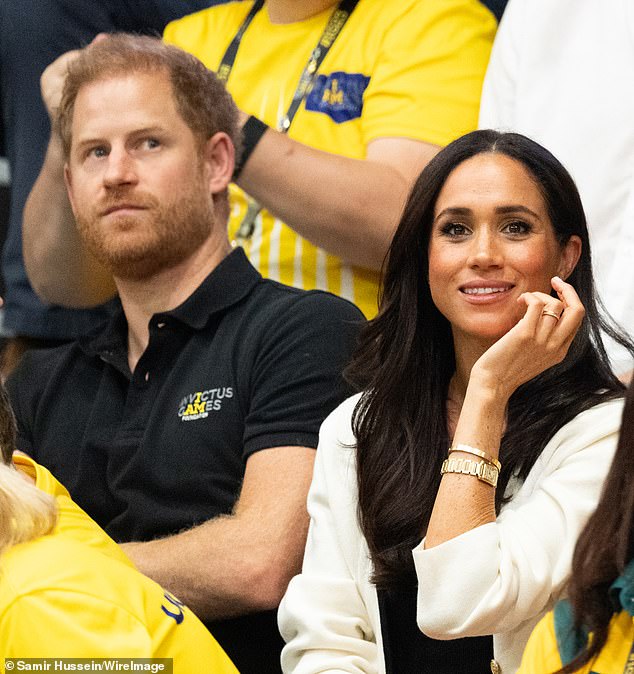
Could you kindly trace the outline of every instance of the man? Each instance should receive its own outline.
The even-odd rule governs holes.
[[[577,183],[588,219],[592,248],[593,265],[599,294],[610,314],[630,335],[634,335],[634,181],[632,177],[632,156],[634,152],[634,89],[629,85],[634,59],[634,6],[629,2],[611,2],[563,0],[554,3],[549,0],[511,0],[505,12],[492,54],[483,92],[480,128],[499,128],[524,133],[544,145],[564,163]],[[615,371],[627,379],[633,367],[629,354],[610,340],[608,350]]]
[[[221,73],[241,111],[246,154],[241,158],[232,193],[230,235],[244,246],[251,260],[263,275],[299,287],[328,289],[355,302],[369,317],[376,312],[379,270],[411,184],[438,148],[475,127],[481,86],[496,25],[493,16],[476,0],[360,0],[355,8],[335,0],[266,0],[261,8],[252,2],[230,3],[204,10],[167,25],[164,39],[195,54],[210,68]],[[53,139],[43,170],[30,196],[24,219],[25,261],[36,290],[51,300],[83,306],[109,297],[113,289],[107,274],[82,253],[69,262],[68,251],[78,250],[74,232],[61,210],[50,208],[60,190],[60,159]],[[44,74],[43,89],[49,110],[53,115],[66,62],[61,60]]]
[[[212,0],[83,0],[1,0],[0,5],[0,135],[3,120],[5,124],[6,153],[11,167],[10,207],[6,242],[2,237],[2,275],[6,285],[5,306],[0,315],[0,336],[10,339],[0,355],[0,372],[6,376],[26,347],[58,344],[84,334],[108,317],[107,308],[73,310],[44,303],[33,292],[25,271],[22,253],[22,216],[24,204],[41,167],[50,132],[49,119],[41,98],[39,82],[43,70],[57,57],[69,50],[89,43],[97,33],[120,31],[159,34],[170,21],[213,4]],[[0,197],[2,192],[2,169],[0,165]]]
[[[227,189],[233,170],[237,127],[235,106],[219,80],[193,57],[154,39],[118,35],[84,49],[69,70],[59,114],[59,135],[66,160],[65,176],[72,207],[84,245],[115,280],[123,309],[104,327],[78,343],[27,355],[9,383],[19,425],[19,447],[56,472],[79,504],[118,541],[135,541],[125,548],[139,569],[175,594],[205,620],[241,672],[279,672],[279,641],[273,611],[301,561],[307,526],[305,504],[320,421],[347,393],[340,376],[362,316],[350,303],[323,292],[308,293],[263,280],[246,259],[242,249],[231,250],[226,233]]]

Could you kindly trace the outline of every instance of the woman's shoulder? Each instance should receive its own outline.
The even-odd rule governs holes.
[[[592,442],[618,432],[620,428],[624,402],[624,397],[617,397],[601,402],[579,413],[567,423],[553,436],[553,440],[558,439],[560,442],[573,439],[579,439],[585,442]]]
[[[320,443],[323,441],[335,441],[346,446],[355,444],[355,438],[352,424],[354,412],[357,405],[361,398],[362,394],[358,393],[351,396],[338,405],[326,418],[323,423],[320,430]]]
[[[321,426],[313,482],[314,489],[327,488],[341,494],[348,492],[352,495],[356,494],[356,441],[353,429],[353,417],[355,408],[362,394],[357,394],[343,401],[325,420]]]
[[[601,402],[579,413],[557,431],[545,446],[532,471],[533,474],[541,474],[543,470],[553,470],[576,455],[581,459],[587,455],[589,460],[595,460],[597,452],[609,463],[617,444],[623,409],[624,399],[620,397]]]

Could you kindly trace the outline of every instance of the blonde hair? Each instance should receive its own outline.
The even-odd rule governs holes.
[[[12,546],[49,533],[55,526],[57,519],[57,511],[55,499],[41,490],[22,476],[12,463],[12,455],[15,447],[16,423],[4,385],[0,381],[0,555]]]
[[[55,499],[25,479],[13,465],[0,464],[0,555],[14,545],[28,541],[51,532],[57,522],[57,511]]]

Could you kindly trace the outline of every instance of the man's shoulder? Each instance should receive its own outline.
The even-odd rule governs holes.
[[[81,347],[79,341],[72,342],[51,348],[33,349],[26,352],[15,369],[6,381],[7,387],[11,398],[18,393],[23,394],[29,391],[41,390],[50,376],[68,364],[85,372],[91,360]]]
[[[9,381],[19,374],[24,370],[28,371],[49,369],[58,363],[66,359],[70,355],[81,357],[83,350],[80,346],[80,340],[73,340],[73,341],[57,346],[49,348],[36,348],[26,351],[13,374],[9,377]]]
[[[275,320],[284,321],[287,314],[291,312],[295,315],[300,314],[308,319],[312,318],[327,322],[349,321],[360,323],[365,320],[363,315],[359,308],[348,300],[323,290],[306,290],[297,288],[269,279],[262,278],[256,285],[246,301],[250,305],[248,311],[255,312]]]

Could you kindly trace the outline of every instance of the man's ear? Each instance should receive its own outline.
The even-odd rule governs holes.
[[[572,235],[563,247],[561,253],[561,257],[557,275],[564,279],[564,280],[568,278],[576,266],[581,254],[582,248],[582,242],[580,237],[576,235]]]
[[[64,180],[72,211],[75,212],[72,185],[71,172],[68,163],[64,163]]]
[[[235,149],[233,143],[228,135],[223,132],[217,132],[204,143],[203,150],[203,160],[209,172],[209,188],[212,195],[220,193],[225,191],[231,181],[235,164]]]

